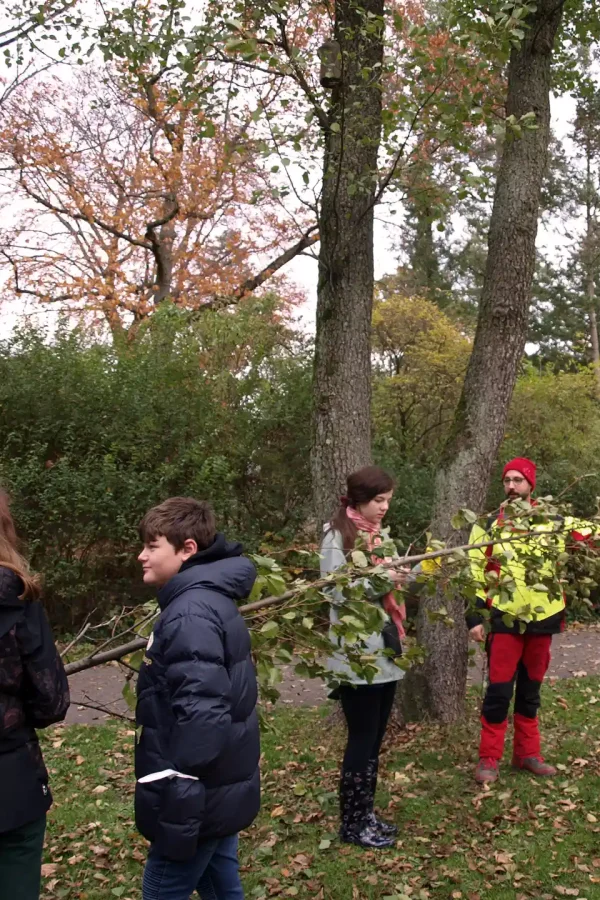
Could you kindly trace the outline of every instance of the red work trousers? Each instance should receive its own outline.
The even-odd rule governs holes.
[[[483,758],[502,759],[509,709],[516,683],[516,691],[514,709],[514,757],[518,760],[530,757],[541,757],[540,735],[537,715],[540,704],[540,688],[550,662],[551,635],[493,633],[488,638],[489,683],[483,703],[481,720],[482,726],[479,756]]]

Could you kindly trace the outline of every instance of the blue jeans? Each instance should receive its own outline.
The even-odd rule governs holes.
[[[194,891],[198,892],[202,900],[245,900],[238,870],[238,835],[225,838],[202,842],[193,858],[184,862],[178,862],[166,859],[158,854],[151,844],[144,872],[142,892],[143,900],[189,900]]]

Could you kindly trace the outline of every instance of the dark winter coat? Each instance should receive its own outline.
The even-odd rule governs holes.
[[[256,577],[254,566],[242,553],[241,545],[228,543],[220,533],[211,547],[195,555],[158,593],[161,612],[148,645],[138,680],[137,731],[135,762],[136,779],[170,769],[198,780],[173,777],[136,784],[135,809],[137,827],[164,857],[182,861],[194,855],[200,841],[229,836],[250,825],[258,813],[260,804],[259,769],[260,742],[256,711],[257,687],[250,651],[250,636],[236,603],[248,595]]]
[[[46,771],[35,730],[63,720],[69,707],[69,691],[67,679],[43,608],[39,602],[19,599],[24,587],[21,579],[10,569],[0,566],[0,833],[15,829],[45,815],[52,802]]]

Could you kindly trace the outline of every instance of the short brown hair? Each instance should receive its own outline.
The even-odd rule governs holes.
[[[188,497],[173,497],[150,509],[142,519],[139,526],[139,537],[146,544],[163,535],[176,550],[181,550],[186,540],[193,539],[201,551],[214,543],[216,531],[214,511],[209,503]]]

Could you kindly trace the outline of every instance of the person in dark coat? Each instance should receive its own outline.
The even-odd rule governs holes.
[[[158,587],[160,614],[150,637],[139,675],[137,692],[135,769],[136,775],[135,814],[138,830],[151,842],[143,882],[143,900],[187,900],[196,889],[203,900],[240,900],[244,897],[238,871],[238,832],[252,824],[260,808],[259,760],[260,744],[256,710],[257,690],[248,630],[236,604],[250,593],[257,574],[251,561],[242,555],[242,545],[228,542],[216,529],[213,511],[207,503],[190,498],[171,498],[148,512],[139,526],[144,549],[140,555],[144,583]]]
[[[40,588],[38,580],[30,571],[27,563],[20,553],[7,495],[0,490],[0,900],[38,900],[40,891],[41,864],[47,812],[52,802],[47,773],[36,733],[36,728],[43,728],[63,720],[69,707],[68,682],[43,608],[39,601]]]

